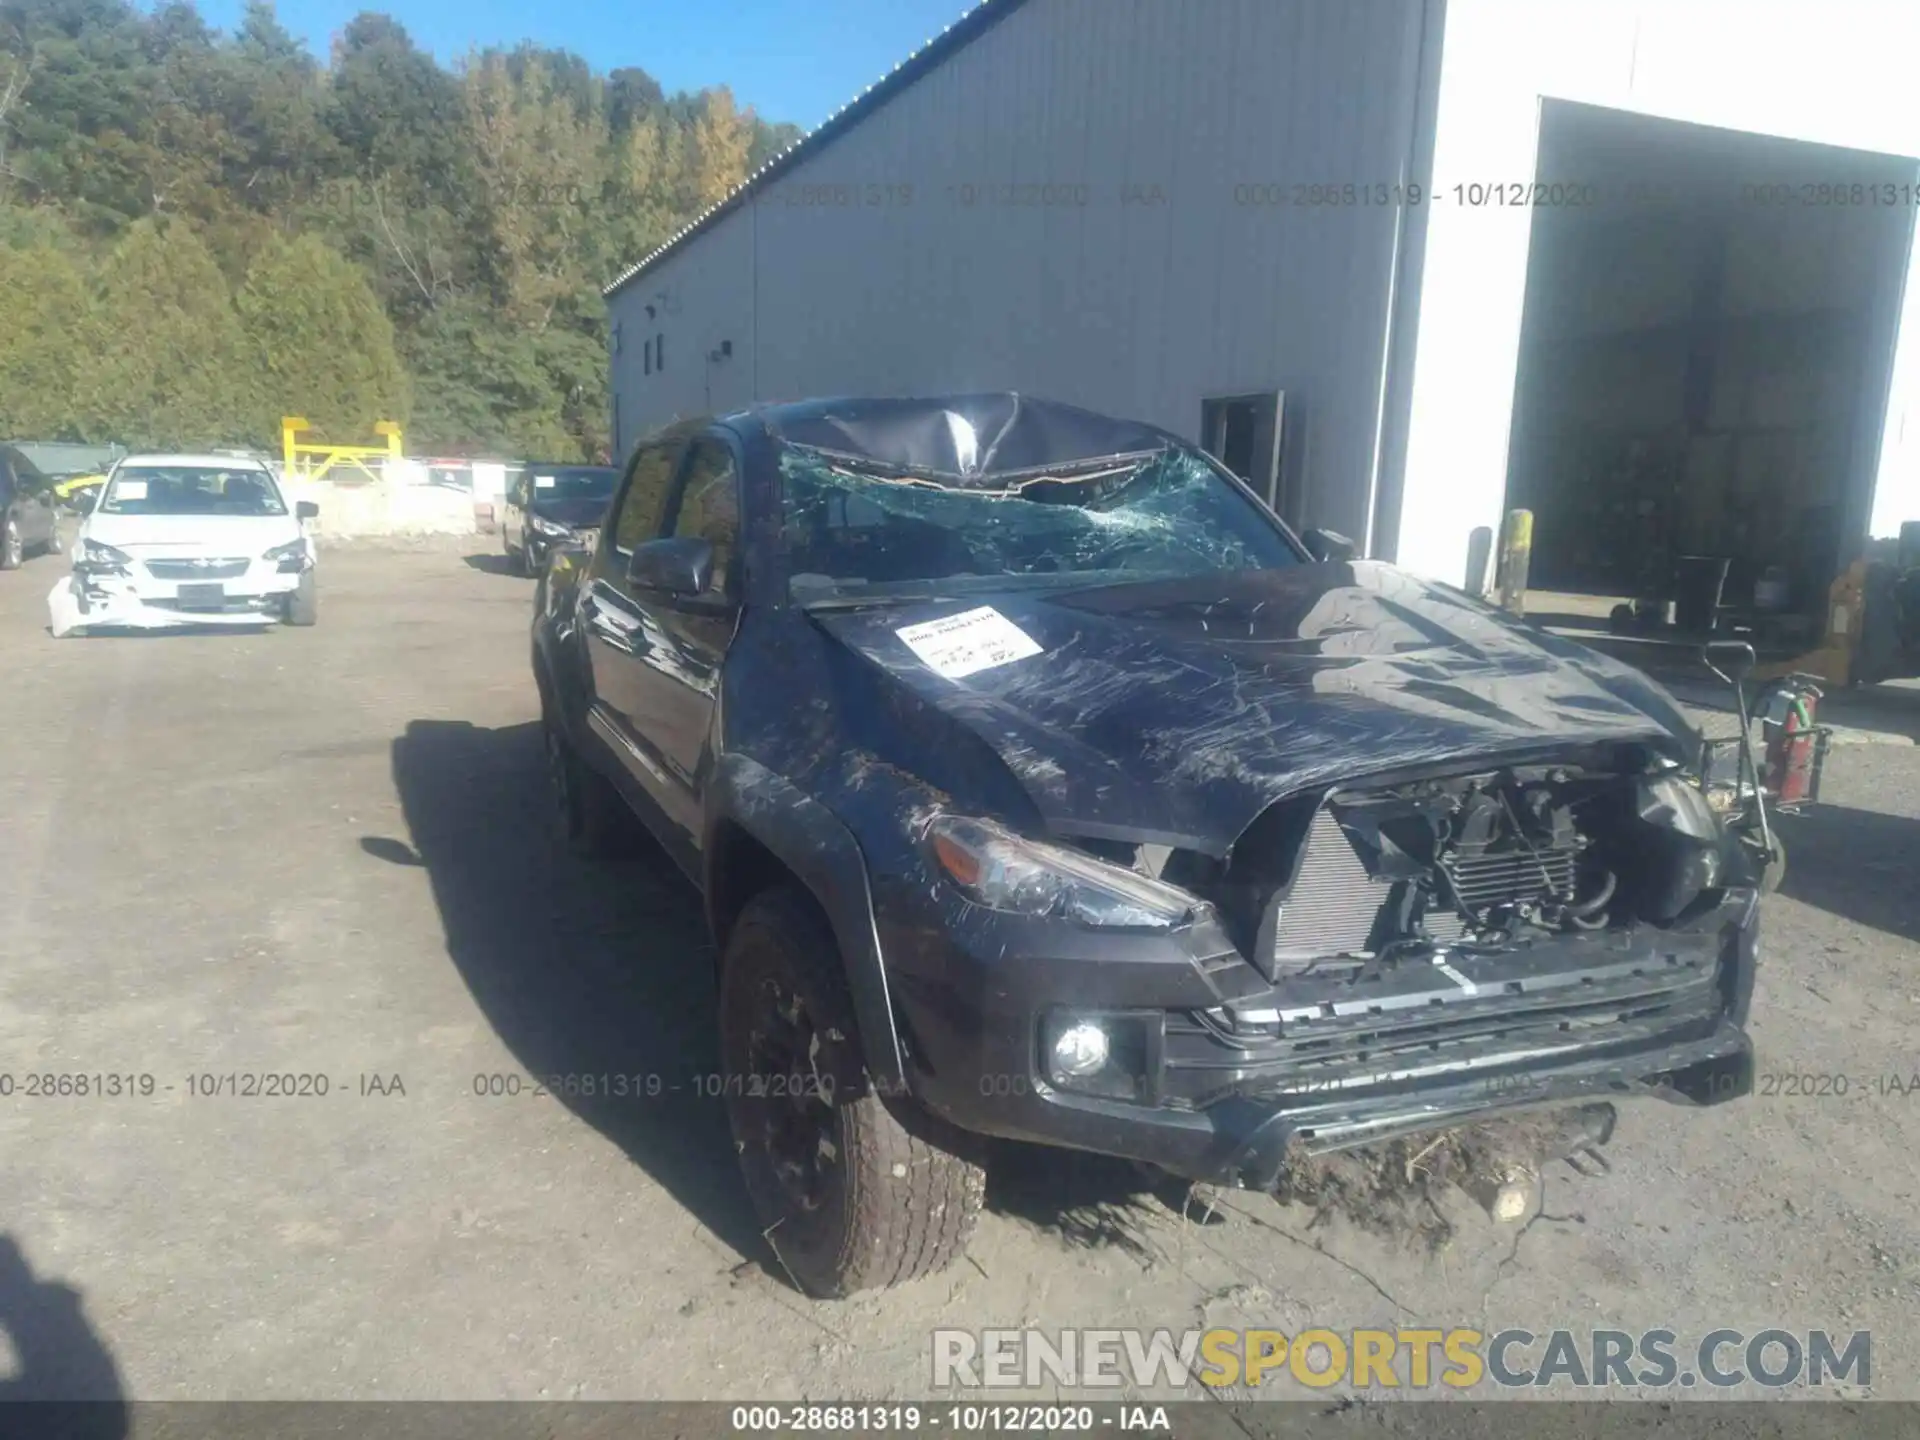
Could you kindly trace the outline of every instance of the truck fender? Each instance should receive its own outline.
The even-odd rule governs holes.
[[[713,866],[719,828],[727,822],[738,826],[766,849],[800,881],[825,913],[842,955],[869,1072],[875,1085],[888,1093],[905,1093],[906,1073],[876,926],[865,857],[851,831],[827,806],[752,759],[736,754],[718,758],[707,788],[707,835],[703,850],[706,865]],[[708,873],[704,886],[710,928],[717,938],[721,932],[714,903],[720,877]]]

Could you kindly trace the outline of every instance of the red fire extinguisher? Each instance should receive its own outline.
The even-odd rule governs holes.
[[[1773,692],[1762,720],[1765,760],[1763,787],[1774,805],[1788,807],[1816,802],[1829,731],[1814,722],[1821,690],[1802,676],[1789,677]]]

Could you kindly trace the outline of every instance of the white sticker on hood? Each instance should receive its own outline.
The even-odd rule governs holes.
[[[982,607],[943,618],[896,629],[896,634],[927,667],[943,677],[956,679],[1042,653],[1041,645],[992,607]]]
[[[143,480],[122,480],[114,488],[114,498],[116,502],[123,500],[139,501],[148,498],[148,482]]]
[[[536,488],[553,488],[556,483],[556,478],[552,475],[536,475],[535,480],[535,484]]]

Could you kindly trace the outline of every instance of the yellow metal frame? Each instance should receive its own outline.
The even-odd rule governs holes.
[[[323,479],[337,465],[347,465],[360,470],[370,481],[382,478],[366,463],[371,460],[389,461],[404,458],[402,430],[397,422],[382,421],[373,426],[375,434],[384,438],[384,445],[362,446],[325,444],[300,440],[299,436],[311,430],[310,424],[305,418],[288,416],[281,421],[284,463],[288,474],[311,482]]]

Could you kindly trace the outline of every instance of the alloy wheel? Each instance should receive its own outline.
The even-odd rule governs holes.
[[[802,996],[780,981],[769,977],[761,986],[757,1015],[749,1034],[749,1074],[738,1078],[754,1111],[761,1142],[783,1193],[798,1211],[815,1211],[827,1200],[839,1157],[840,1136],[834,1107],[832,1069],[821,1072],[827,1040]]]

